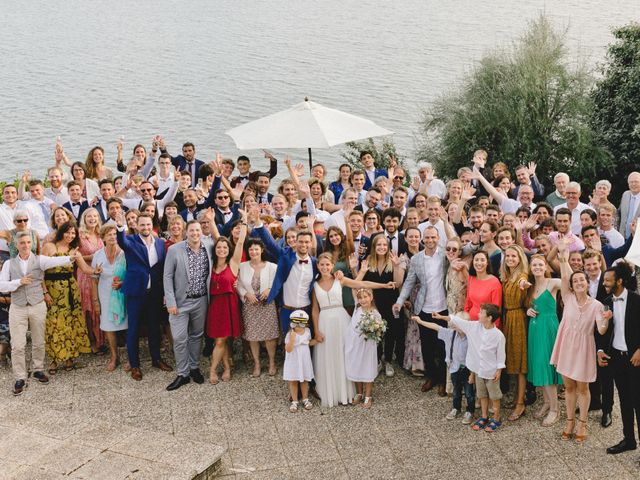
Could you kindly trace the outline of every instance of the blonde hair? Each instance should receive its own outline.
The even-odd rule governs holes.
[[[99,213],[97,209],[92,206],[84,211],[80,219],[78,230],[81,235],[87,235],[92,233],[96,235],[100,236],[100,230],[102,226]],[[97,217],[97,223],[93,231],[90,231],[86,224],[86,218],[89,213],[95,213]]]
[[[371,243],[371,252],[368,257],[368,261],[369,271],[375,272],[379,270],[379,266],[384,265],[384,271],[393,271],[393,264],[391,260],[391,246],[387,238],[382,234],[377,234],[373,239]],[[376,249],[376,245],[381,241],[385,241],[388,247],[386,254],[382,257],[377,254]]]
[[[500,270],[500,279],[503,283],[522,274],[527,275],[529,274],[529,266],[528,261],[523,249],[517,245],[509,245],[505,250],[505,255],[508,250],[514,250],[517,254],[519,258],[519,263],[517,267],[516,266],[512,272],[511,268],[506,265],[506,261],[503,261]]]

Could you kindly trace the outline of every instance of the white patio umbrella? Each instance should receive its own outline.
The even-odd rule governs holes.
[[[372,121],[334,109],[322,106],[305,98],[305,101],[295,105],[289,109],[261,118],[231,129],[224,132],[232,138],[239,149],[308,148],[310,168],[312,163],[311,148],[326,148],[350,141],[393,134],[394,133],[379,126]]]

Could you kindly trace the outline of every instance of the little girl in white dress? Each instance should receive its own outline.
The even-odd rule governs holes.
[[[356,295],[356,299],[359,305],[354,312],[350,325],[345,336],[345,367],[347,378],[355,383],[357,393],[353,400],[354,405],[360,403],[364,395],[364,408],[372,408],[372,393],[373,383],[378,374],[377,342],[364,337],[358,327],[362,315],[366,312],[378,317],[380,316],[373,303],[373,292],[369,289],[359,289]]]
[[[285,338],[285,358],[283,370],[283,379],[288,382],[290,393],[292,400],[289,410],[293,413],[297,412],[298,408],[298,385],[302,394],[302,404],[305,410],[310,410],[313,406],[312,402],[308,399],[308,393],[309,387],[308,382],[314,379],[313,366],[309,347],[315,345],[317,342],[311,339],[311,334],[308,326],[309,316],[304,310],[296,310],[291,314],[290,321],[290,329]]]

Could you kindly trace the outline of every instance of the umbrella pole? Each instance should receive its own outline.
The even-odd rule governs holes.
[[[312,153],[311,148],[308,148],[309,164],[310,171],[311,173],[312,165]]]

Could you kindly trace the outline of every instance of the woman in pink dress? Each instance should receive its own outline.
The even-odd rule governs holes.
[[[575,440],[580,443],[585,442],[588,411],[590,400],[589,383],[596,381],[596,353],[594,333],[594,325],[596,325],[600,334],[605,334],[609,319],[612,315],[610,311],[604,313],[602,304],[588,295],[589,283],[585,273],[581,271],[573,272],[568,262],[567,241],[561,237],[557,243],[561,272],[561,292],[564,303],[564,312],[558,331],[550,362],[562,376],[565,388],[567,424],[562,434],[562,440],[569,440],[574,434],[576,401],[579,407],[579,424],[575,433]]]
[[[91,349],[93,353],[102,354],[107,351],[104,334],[100,328],[100,315],[95,312],[94,305],[92,298],[92,289],[93,279],[79,268],[77,274],[77,280],[80,292],[82,309],[84,314],[91,343]],[[100,235],[101,224],[98,211],[94,208],[88,208],[83,214],[79,223],[79,250],[87,264],[91,266],[93,255],[105,246]]]
[[[213,264],[211,270],[210,299],[206,329],[207,336],[215,339],[215,347],[213,352],[210,376],[210,383],[215,384],[219,382],[217,371],[218,364],[222,361],[224,366],[222,381],[229,381],[231,377],[231,366],[229,354],[227,350],[227,337],[241,337],[241,325],[238,295],[234,286],[236,282],[243,252],[243,247],[247,232],[246,213],[240,209],[242,218],[238,240],[233,248],[230,240],[225,237],[220,237],[216,240],[212,257]]]

